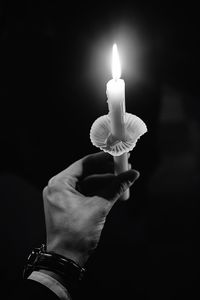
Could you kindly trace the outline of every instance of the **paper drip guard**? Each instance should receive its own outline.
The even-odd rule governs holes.
[[[101,116],[95,120],[91,127],[90,134],[90,138],[93,145],[99,148],[105,152],[107,152],[114,156],[119,156],[123,154],[132,150],[136,145],[136,143],[140,136],[147,132],[147,128],[145,123],[138,117],[130,113],[125,113],[125,137],[123,141],[112,135],[111,130],[111,123],[110,119],[109,114]]]

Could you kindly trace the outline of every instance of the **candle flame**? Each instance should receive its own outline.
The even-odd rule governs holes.
[[[114,80],[118,80],[121,76],[121,68],[119,56],[118,51],[117,45],[115,44],[113,45],[112,60],[112,75]]]

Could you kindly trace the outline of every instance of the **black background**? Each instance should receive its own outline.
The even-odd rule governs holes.
[[[108,31],[120,22],[128,22],[130,29],[136,26],[146,42],[147,56],[145,70],[148,80],[126,89],[127,110],[141,117],[147,125],[149,131],[140,140],[131,155],[130,162],[141,174],[140,178],[131,190],[131,199],[125,203],[117,203],[109,216],[98,248],[88,263],[88,272],[77,296],[89,299],[118,299],[130,297],[134,299],[180,299],[184,296],[190,298],[198,292],[198,278],[199,260],[198,256],[199,174],[200,137],[199,71],[200,67],[199,52],[199,19],[197,6],[191,3],[178,5],[165,2],[158,4],[129,3],[125,1],[121,3],[98,2],[88,3],[49,1],[35,1],[17,2],[3,1],[0,5],[1,22],[0,33],[1,38],[0,125],[1,154],[0,158],[1,212],[1,277],[2,289],[6,289],[20,280],[25,259],[32,247],[37,246],[45,239],[45,231],[41,191],[50,178],[84,155],[98,151],[90,144],[89,131],[94,120],[108,110],[106,105],[95,105],[94,93],[81,77],[87,56],[88,44],[95,43],[99,36]],[[170,109],[163,108],[163,99],[173,104]],[[102,96],[102,104],[106,100]],[[178,106],[172,106],[177,101]]]

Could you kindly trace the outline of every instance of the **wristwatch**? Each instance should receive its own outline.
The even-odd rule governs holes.
[[[46,252],[46,245],[42,244],[40,248],[34,248],[27,258],[23,272],[23,278],[26,280],[33,271],[38,271],[42,269],[44,270],[48,270],[53,272],[61,277],[62,282],[67,289],[72,289],[76,288],[83,277],[84,273],[85,273],[86,269],[81,267],[77,263],[72,260],[61,255],[53,252]]]

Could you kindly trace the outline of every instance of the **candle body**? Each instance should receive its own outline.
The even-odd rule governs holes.
[[[108,99],[109,114],[111,122],[111,131],[112,135],[116,137],[118,139],[123,141],[125,138],[125,111],[126,113],[125,104],[125,83],[123,79],[111,79],[107,84],[107,89],[106,91]],[[115,174],[117,175],[123,172],[128,170],[128,162],[127,153],[125,153],[119,156],[114,156],[114,160]],[[127,200],[130,195],[129,188],[120,199]]]
[[[111,121],[111,131],[114,136],[121,140],[124,140],[125,134],[124,124],[125,120],[125,85],[124,80],[120,79],[115,80],[114,78],[107,83],[107,94],[108,100],[109,114]]]

